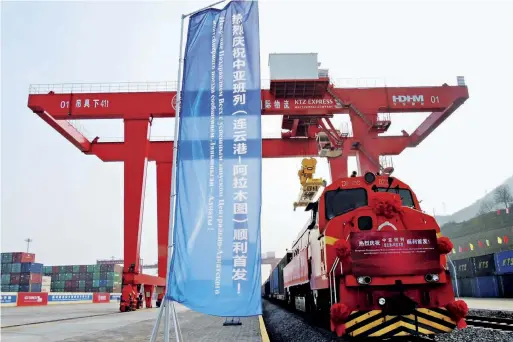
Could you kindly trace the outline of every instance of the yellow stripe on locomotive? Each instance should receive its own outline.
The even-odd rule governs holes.
[[[431,335],[450,332],[455,329],[456,323],[449,317],[446,309],[442,308],[433,308],[429,309],[423,308],[419,308],[409,315],[385,315],[382,310],[362,311],[353,311],[345,324],[346,329],[345,333],[349,336],[358,338],[377,337],[407,336],[420,334]]]

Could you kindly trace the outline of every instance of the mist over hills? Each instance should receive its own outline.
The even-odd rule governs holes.
[[[508,185],[513,195],[513,175],[500,184],[487,194],[477,200],[472,204],[450,215],[436,215],[435,218],[439,225],[441,226],[449,222],[462,222],[470,219],[476,216],[480,209],[481,201],[485,200],[494,203],[494,193],[497,188],[502,185]],[[504,206],[494,205],[493,209],[502,208]]]

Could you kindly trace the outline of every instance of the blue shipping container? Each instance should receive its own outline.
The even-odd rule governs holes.
[[[41,292],[42,288],[42,284],[31,284],[30,287],[30,291],[28,292]]]
[[[475,287],[475,283],[474,278],[463,278],[461,279],[457,279],[457,285],[459,292],[456,296],[465,297],[473,297],[476,292]]]
[[[513,273],[513,250],[509,250],[507,251],[503,251],[495,254],[496,271],[498,275],[504,274]]]
[[[477,277],[488,276],[492,276],[496,274],[496,265],[494,254],[488,254],[480,256],[471,258],[474,264],[475,276]]]
[[[21,263],[21,272],[24,273],[35,273],[42,274],[43,270],[43,264],[39,263]]]
[[[498,276],[499,288],[500,297],[503,298],[513,298],[513,277],[512,273],[507,275],[502,275]]]
[[[495,298],[499,297],[499,287],[498,280],[496,276],[483,276],[474,278],[476,292],[475,293],[475,297],[488,298]]]
[[[458,279],[463,278],[471,278],[475,276],[475,273],[474,264],[470,258],[466,258],[466,259],[455,260],[453,261],[455,269],[456,276]]]
[[[107,280],[99,280],[99,287],[106,287],[107,285]]]

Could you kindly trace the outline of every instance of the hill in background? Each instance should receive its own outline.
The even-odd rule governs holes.
[[[494,192],[499,186],[504,185],[508,185],[512,193],[513,191],[513,176],[509,178],[486,195],[481,198],[477,200],[472,204],[456,212],[451,215],[438,215],[434,217],[440,226],[441,226],[449,222],[461,222],[469,220],[475,217],[479,213],[480,209],[481,201],[485,200],[494,203]],[[503,208],[503,206],[495,206],[498,208]]]

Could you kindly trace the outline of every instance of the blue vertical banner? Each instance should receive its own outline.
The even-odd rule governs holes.
[[[174,246],[166,297],[182,304],[196,311],[217,316],[251,316],[261,314],[261,278],[260,235],[262,156],[260,61],[258,1],[232,1],[222,9],[207,9],[190,17],[185,52],[176,173],[176,217],[174,229]]]

